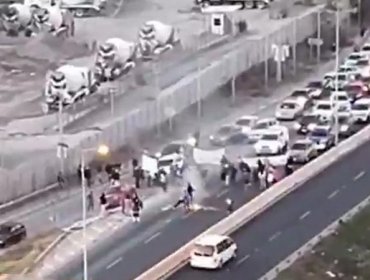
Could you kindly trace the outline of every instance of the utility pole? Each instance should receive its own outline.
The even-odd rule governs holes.
[[[156,98],[158,97],[161,92],[160,84],[159,79],[159,75],[158,64],[157,66],[158,61],[156,60],[154,60],[152,64],[153,70],[154,85],[155,89],[155,95],[157,122],[157,135],[160,136],[161,134],[161,130],[160,113],[161,115],[159,100],[161,100]]]
[[[335,132],[335,146],[337,146],[339,142],[339,127],[338,114],[337,95],[339,84],[338,74],[337,72],[339,68],[339,51],[340,45],[339,47],[340,41],[340,11],[339,7],[337,7],[336,12],[336,32],[335,37],[336,41],[335,56],[335,69],[336,73],[335,80],[335,91],[334,102]]]
[[[59,138],[59,143],[57,147],[57,156],[59,157],[60,163],[60,171],[63,176],[65,172],[64,163],[65,157],[65,153],[64,148],[65,150],[64,143],[64,131],[63,112],[63,100],[62,96],[59,96],[58,105],[58,118]]]
[[[237,52],[235,55],[231,57],[232,69],[231,89],[231,99],[232,105],[234,105],[236,100],[236,74],[237,56]]]
[[[293,74],[296,75],[297,69],[297,19],[294,19],[293,24],[293,45],[292,49],[293,63]]]

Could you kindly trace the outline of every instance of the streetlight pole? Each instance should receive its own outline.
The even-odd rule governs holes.
[[[339,131],[338,114],[337,97],[337,93],[339,89],[339,79],[337,71],[338,71],[339,67],[339,54],[340,34],[340,12],[339,7],[337,7],[336,14],[336,31],[335,38],[336,42],[335,55],[335,69],[336,73],[335,80],[335,88],[334,103],[335,131],[335,146],[338,145],[339,139]]]
[[[104,145],[100,145],[96,150],[96,148],[92,148],[82,149],[81,152],[81,176],[82,198],[82,205],[83,235],[83,248],[82,246],[83,254],[83,280],[88,280],[88,269],[87,248],[87,226],[86,222],[87,218],[86,192],[86,187],[85,164],[85,153],[90,151],[94,151],[99,154],[104,156],[108,154],[109,153],[109,149],[108,147]]]
[[[62,144],[63,142],[64,129],[63,125],[63,100],[60,95],[59,97],[58,108],[58,117],[59,135],[59,142]],[[63,176],[64,174],[64,149],[62,145],[59,145],[60,146],[56,147],[60,149],[60,171]]]
[[[82,150],[81,153],[81,176],[82,196],[82,210],[83,230],[83,280],[88,280],[88,269],[87,250],[87,244],[86,223],[87,216],[86,195],[86,187],[85,166],[85,155],[84,155],[86,150]]]

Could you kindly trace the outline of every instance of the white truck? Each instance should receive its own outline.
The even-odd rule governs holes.
[[[125,74],[135,67],[136,53],[136,44],[119,38],[110,38],[100,45],[96,56],[95,67],[95,78],[101,82],[112,81]]]
[[[150,59],[166,51],[175,48],[173,47],[181,41],[174,27],[170,25],[163,23],[159,21],[147,21],[141,28],[139,32],[139,38],[138,49],[139,55],[143,60]]]
[[[25,37],[30,37],[34,30],[34,20],[33,15],[35,8],[29,5],[18,3],[13,3],[4,8],[2,15],[1,13],[2,19],[2,25],[4,29],[8,36],[18,36],[20,32],[24,32]]]
[[[99,85],[97,81],[95,80],[93,72],[87,67],[79,67],[67,64],[58,68],[47,75],[44,95],[45,97],[45,102],[43,105],[43,109],[44,113],[48,113],[48,112],[57,110],[61,104],[64,107],[71,105],[97,91]]]
[[[67,10],[61,8],[57,5],[47,5],[38,8],[35,10],[34,15],[35,24],[39,30],[45,30],[51,33],[56,36],[61,36],[70,37],[74,36],[75,28],[75,24],[73,15]]]

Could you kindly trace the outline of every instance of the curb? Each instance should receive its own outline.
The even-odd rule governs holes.
[[[60,243],[69,235],[69,232],[64,232],[58,236],[44,251],[39,254],[33,262],[31,266],[28,267],[22,271],[22,275],[24,275],[30,272],[43,261],[48,254]]]

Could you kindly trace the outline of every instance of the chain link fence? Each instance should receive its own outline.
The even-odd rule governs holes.
[[[101,127],[101,131],[90,131],[85,139],[70,145],[65,163],[65,172],[70,173],[75,173],[80,162],[80,156],[83,149],[95,147],[102,143],[108,145],[111,150],[116,150],[126,144],[137,141],[137,137],[144,131],[148,131],[159,126],[191,106],[215,93],[217,89],[229,82],[232,78],[273,57],[271,49],[271,44],[287,44],[294,46],[316,33],[317,29],[317,13],[322,10],[322,6],[313,8],[295,18],[284,19],[282,24],[265,37],[253,35],[240,37],[234,42],[213,50],[209,54],[205,53],[199,64],[195,63],[195,67],[190,75],[183,77],[176,83],[168,87],[159,86],[163,90],[158,94],[138,107],[122,113],[122,117],[118,118],[111,124]],[[50,151],[44,155],[33,158],[10,171],[2,173],[0,177],[0,190],[2,194],[0,198],[0,203],[28,194],[47,185],[55,182],[60,166],[60,160],[55,156],[57,151]],[[93,160],[95,152],[85,154],[87,162]]]

